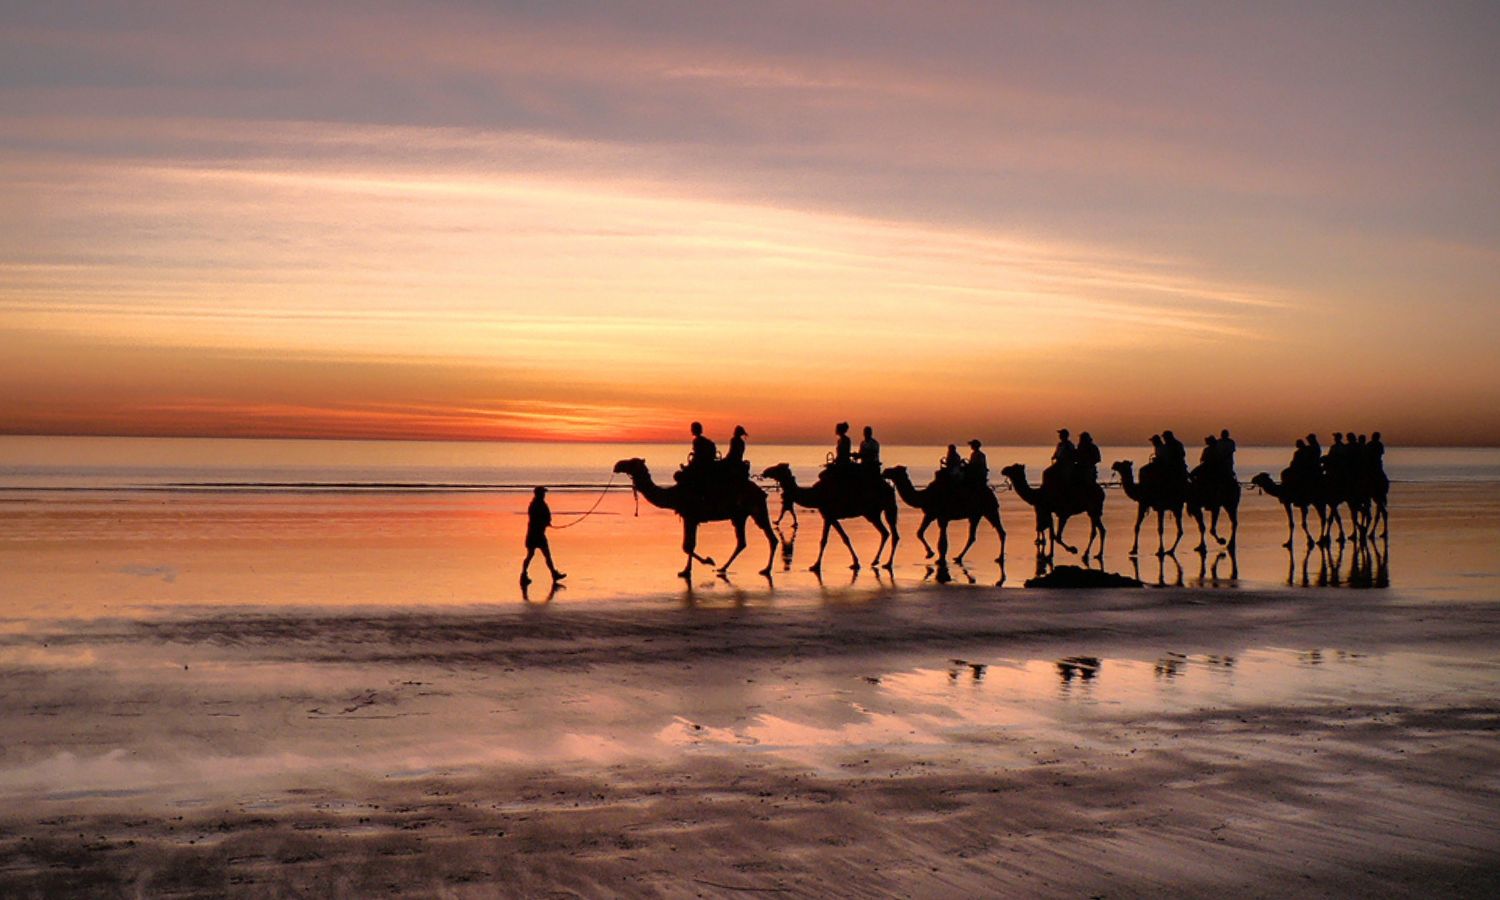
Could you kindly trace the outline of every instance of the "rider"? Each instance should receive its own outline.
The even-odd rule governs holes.
[[[863,438],[859,446],[856,456],[862,467],[878,475],[881,469],[880,452],[880,443],[874,438],[872,427],[867,425],[863,429]]]
[[[727,452],[722,461],[727,464],[740,464],[744,462],[747,431],[742,425],[736,425]]]
[[[717,455],[717,448],[713,441],[703,435],[703,425],[699,422],[695,421],[691,423],[690,429],[693,436],[692,447],[687,468],[692,471],[702,473],[710,470]]]
[[[848,435],[849,423],[841,422],[834,427],[837,438],[832,465],[836,466],[849,465],[852,461],[852,455],[851,450],[852,442]]]
[[[982,443],[977,439],[972,439],[968,442],[971,452],[963,470],[966,483],[981,487],[987,485],[989,472],[986,455],[981,451]]]
[[[1215,445],[1217,464],[1220,476],[1230,481],[1237,480],[1234,468],[1234,458],[1237,445],[1230,435],[1230,431],[1226,428],[1221,430],[1218,441]]]
[[[1163,430],[1162,435],[1162,445],[1168,465],[1174,476],[1186,478],[1188,469],[1186,459],[1186,448],[1175,436],[1171,430]]]
[[[938,473],[939,477],[946,477],[953,480],[962,480],[964,463],[957,450],[955,444],[949,444],[945,455],[941,462]]]
[[[1058,466],[1060,471],[1065,471],[1067,466],[1072,465],[1076,460],[1077,451],[1069,436],[1069,430],[1064,428],[1057,431],[1059,439],[1052,457],[1052,462]]]
[[[1092,484],[1097,482],[1098,468],[1102,458],[1100,450],[1093,440],[1089,432],[1082,432],[1077,447],[1076,473],[1079,480],[1086,484]]]

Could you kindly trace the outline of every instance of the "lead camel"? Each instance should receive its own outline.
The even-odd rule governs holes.
[[[746,479],[708,485],[706,490],[687,489],[680,485],[665,487],[655,483],[644,460],[639,458],[618,460],[613,471],[630,477],[633,489],[651,505],[676,512],[683,522],[683,551],[688,555],[685,567],[679,577],[690,578],[694,561],[714,567],[713,559],[696,553],[697,527],[704,522],[727,521],[733,523],[737,543],[734,551],[724,565],[717,569],[718,574],[725,575],[733,562],[746,547],[746,520],[753,520],[764,533],[768,542],[767,565],[758,573],[769,577],[778,542],[770,522],[766,492]]]

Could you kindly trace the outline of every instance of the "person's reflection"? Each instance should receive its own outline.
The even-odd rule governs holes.
[[[1079,657],[1062,658],[1056,662],[1056,667],[1060,680],[1060,687],[1065,691],[1069,690],[1076,681],[1086,685],[1092,682],[1099,672],[1102,664],[1097,657]]]
[[[776,531],[780,544],[780,551],[783,564],[783,572],[790,572],[793,563],[795,539],[797,534],[797,530],[794,524],[791,537],[785,536],[778,525]]]
[[[534,601],[531,594],[532,586],[532,581],[521,582],[520,586],[523,602],[530,605],[539,606],[550,604],[558,592],[566,589],[566,585],[558,581],[551,582],[543,597]]]

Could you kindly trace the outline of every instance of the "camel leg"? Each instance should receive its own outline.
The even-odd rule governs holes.
[[[1138,556],[1138,551],[1139,533],[1142,523],[1148,512],[1148,508],[1143,504],[1138,506],[1138,510],[1134,528],[1134,537],[1132,547],[1128,554],[1131,556]]]
[[[852,559],[851,570],[858,571],[861,567],[861,565],[851,541],[846,532],[839,521],[836,518],[832,523],[832,527],[841,538],[850,553]]]
[[[1200,542],[1194,549],[1197,553],[1206,554],[1207,549],[1205,525],[1202,510],[1195,508],[1190,508],[1189,512],[1197,525],[1200,535]]]
[[[1173,510],[1176,527],[1176,536],[1173,546],[1167,551],[1169,555],[1174,555],[1179,545],[1184,533],[1182,521],[1182,509]]]
[[[1227,543],[1224,538],[1219,535],[1217,528],[1220,515],[1220,507],[1216,505],[1210,509],[1211,519],[1210,533],[1214,536],[1219,545],[1223,546]]]
[[[1165,510],[1157,509],[1156,514],[1158,537],[1158,549],[1155,554],[1160,558],[1166,556],[1164,541],[1164,524]]]
[[[885,510],[884,514],[888,522],[891,535],[889,553],[884,567],[888,570],[893,570],[895,552],[899,539],[899,532],[897,527],[898,517],[897,508],[893,505]]]
[[[1227,542],[1227,547],[1232,554],[1236,548],[1237,530],[1238,526],[1237,517],[1237,507],[1226,507],[1225,512],[1229,520],[1231,532]]]
[[[771,524],[768,509],[757,508],[752,514],[752,518],[765,535],[768,542],[768,556],[766,566],[758,573],[768,578],[770,577],[777,550],[778,542],[777,535]]]
[[[691,578],[692,565],[695,560],[704,561],[695,551],[697,536],[697,524],[683,520],[684,535],[682,547],[687,557],[684,569],[679,573],[679,577],[686,578]],[[707,564],[712,565],[711,559]]]
[[[923,518],[916,533],[917,538],[924,547],[926,558],[931,559],[934,554],[934,550],[925,537],[925,532],[934,519],[932,515],[925,512]]]
[[[1005,554],[1005,546],[1006,538],[1005,531],[1002,525],[998,511],[987,514],[986,518],[995,530],[997,534],[1000,544],[1000,550],[999,554],[996,558],[996,562],[1003,562]]]
[[[948,520],[938,520],[939,534],[937,553],[937,560],[940,567],[945,565],[949,543],[947,531]]]
[[[1288,523],[1288,539],[1284,542],[1283,546],[1290,550],[1293,546],[1293,539],[1295,532],[1295,524],[1290,503],[1283,503],[1286,514]]]
[[[1106,530],[1102,522],[1102,511],[1096,513],[1091,510],[1088,514],[1090,522],[1090,536],[1083,555],[1083,561],[1087,566],[1096,534],[1099,540],[1099,549],[1096,558],[1102,564],[1104,552]]]
[[[1070,515],[1066,515],[1059,513],[1057,517],[1057,523],[1056,528],[1053,534],[1053,543],[1057,546],[1061,546],[1070,553],[1077,553],[1077,547],[1068,545],[1065,541],[1064,536],[1065,528]]]
[[[809,571],[816,572],[820,572],[833,521],[830,517],[825,514],[823,516],[823,526],[819,544],[819,549],[817,557],[813,565],[809,567]]]
[[[1332,522],[1325,506],[1320,504],[1315,507],[1319,517],[1320,527],[1320,536],[1317,543],[1319,547],[1327,547],[1330,542],[1330,532]],[[1333,514],[1336,515],[1336,509]]]
[[[736,545],[733,552],[723,565],[716,571],[721,575],[725,575],[734,561],[747,546],[746,533],[746,517],[742,516],[732,521],[736,538]]]
[[[966,543],[963,548],[954,558],[954,563],[961,565],[964,557],[975,542],[979,517],[973,517],[968,520],[969,529]]]
[[[1314,539],[1308,527],[1307,521],[1310,508],[1305,506],[1301,508],[1301,521],[1302,529],[1306,537],[1307,546],[1312,547],[1317,545],[1318,541]],[[1322,510],[1319,508],[1320,528],[1320,536],[1326,527],[1326,521]]]
[[[881,516],[878,511],[864,517],[876,528],[880,538],[880,543],[872,563],[873,568],[879,569],[881,565],[880,561],[888,540],[889,532],[881,520]]]

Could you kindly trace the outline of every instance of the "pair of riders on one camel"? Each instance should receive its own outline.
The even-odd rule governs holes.
[[[836,438],[835,449],[830,453],[823,469],[819,474],[819,481],[843,481],[850,482],[861,480],[877,482],[881,480],[880,444],[874,437],[872,426],[863,427],[863,437],[856,452],[853,447],[852,440],[848,433],[850,427],[848,422],[838,422],[835,427]]]
[[[1059,439],[1051,459],[1051,463],[1043,472],[1043,488],[1050,491],[1071,490],[1081,486],[1097,484],[1098,468],[1102,458],[1100,450],[1088,432],[1081,433],[1078,445],[1073,444],[1068,429],[1064,428],[1057,431]]]
[[[977,439],[971,439],[968,443],[970,453],[967,459],[961,457],[955,444],[947,444],[947,451],[934,474],[935,484],[983,489],[987,487],[989,472],[987,458],[982,449],[982,443]]]
[[[1195,482],[1210,481],[1225,483],[1238,481],[1234,466],[1234,459],[1237,446],[1228,429],[1223,429],[1218,436],[1209,435],[1204,438],[1204,448],[1200,453],[1199,464],[1192,469],[1191,476]]]
[[[730,440],[728,452],[720,457],[715,443],[704,434],[701,422],[691,422],[692,445],[688,460],[675,474],[675,479],[679,484],[704,489],[712,486],[750,480],[749,464],[745,457],[747,431],[743,426],[737,425]]]

